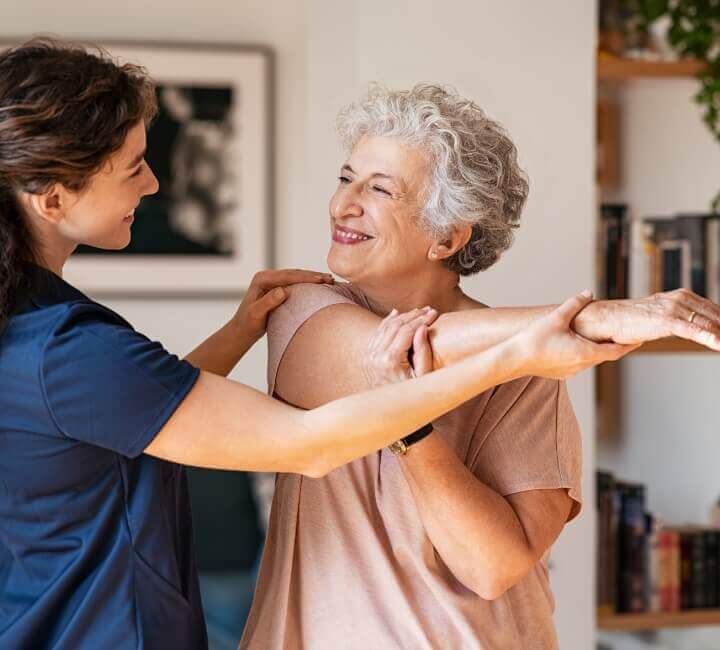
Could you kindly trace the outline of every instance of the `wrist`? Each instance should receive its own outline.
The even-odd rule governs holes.
[[[612,301],[603,300],[591,302],[576,316],[571,325],[573,330],[582,337],[595,342],[600,342],[607,341],[612,339],[612,333],[608,326],[610,319],[610,313],[612,309]]]
[[[227,330],[232,342],[232,349],[236,350],[241,356],[259,340],[259,337],[250,332],[243,321],[239,317],[235,316],[226,324],[225,329]]]

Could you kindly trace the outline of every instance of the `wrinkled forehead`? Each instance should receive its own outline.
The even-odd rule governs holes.
[[[366,176],[377,174],[389,177],[405,184],[409,188],[423,186],[430,170],[429,157],[425,151],[417,145],[409,144],[395,137],[383,136],[365,136],[357,142],[346,163],[359,175]]]

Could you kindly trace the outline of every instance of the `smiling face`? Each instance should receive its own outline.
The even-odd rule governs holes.
[[[135,209],[143,197],[158,192],[158,181],[144,160],[146,148],[146,135],[144,123],[140,122],[130,129],[123,145],[93,177],[84,189],[79,193],[65,192],[62,218],[57,221],[57,229],[64,239],[77,244],[84,244],[108,250],[121,249],[129,244]]]
[[[428,178],[429,164],[426,156],[421,150],[390,137],[365,136],[358,142],[341,171],[338,187],[330,200],[330,219],[332,242],[328,257],[329,268],[340,277],[357,284],[377,284],[411,278],[428,265],[428,252],[433,242],[432,236],[422,229],[420,222],[423,189]]]

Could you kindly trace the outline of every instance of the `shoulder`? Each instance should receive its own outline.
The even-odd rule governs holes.
[[[277,335],[280,330],[288,330],[295,331],[314,315],[327,307],[335,305],[359,305],[360,301],[346,284],[333,285],[311,284],[297,284],[286,288],[288,296],[284,303],[277,308],[271,313],[268,323],[268,333],[270,337]]]
[[[339,283],[331,285],[325,284],[307,284],[303,283],[287,287],[288,298],[284,304],[287,306],[299,306],[329,303],[345,302],[359,304],[361,303],[361,298],[357,291],[346,283]]]

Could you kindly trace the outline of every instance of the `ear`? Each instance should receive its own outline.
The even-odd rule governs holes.
[[[71,201],[71,194],[61,184],[57,183],[50,187],[47,191],[37,194],[25,192],[20,193],[20,200],[29,212],[39,218],[56,225],[60,223],[64,218],[68,207]]]
[[[463,225],[453,229],[450,235],[441,240],[434,243],[428,251],[428,258],[434,261],[447,259],[466,246],[472,234],[472,225]]]

